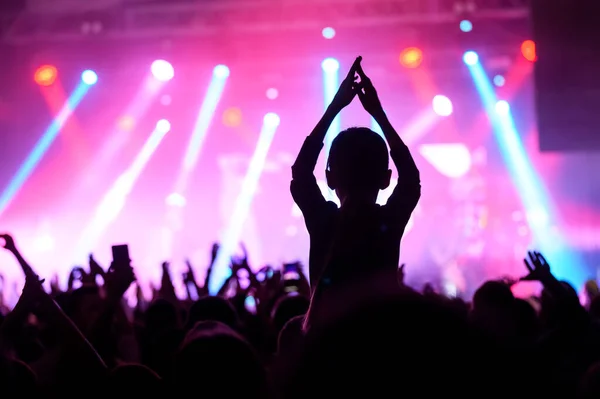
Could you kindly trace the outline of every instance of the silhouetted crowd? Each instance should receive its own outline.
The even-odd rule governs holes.
[[[527,253],[521,280],[541,282],[542,294],[526,299],[516,298],[510,288],[520,280],[484,281],[472,298],[447,297],[428,285],[419,290],[405,285],[405,276],[411,266],[400,266],[400,242],[409,219],[420,198],[421,180],[409,150],[389,122],[370,79],[364,72],[358,56],[325,114],[305,141],[292,170],[291,194],[303,213],[310,239],[308,278],[299,264],[284,264],[281,269],[251,267],[246,257],[231,260],[230,276],[216,295],[209,295],[208,288],[219,246],[215,244],[204,281],[198,281],[191,263],[181,278],[187,293],[183,299],[175,295],[180,276],[173,276],[168,263],[162,263],[162,281],[149,301],[141,293],[126,246],[113,247],[113,262],[104,268],[90,255],[88,269],[75,268],[64,291],[53,280],[50,293],[43,288],[43,277],[25,259],[10,234],[0,236],[21,267],[26,281],[16,307],[0,317],[0,394],[47,397],[134,395],[251,398],[366,397],[537,397],[600,398],[600,299],[597,284],[587,284],[588,306],[583,307],[574,288],[556,279],[542,253]],[[331,144],[326,171],[327,183],[340,200],[341,207],[323,198],[313,172],[332,120],[356,97],[380,126],[382,136],[366,128],[352,128],[339,133]],[[388,166],[390,157],[398,171],[398,183],[386,205],[376,205],[377,193],[389,187],[391,174]],[[137,306],[129,306],[123,296],[133,286],[137,291]]]

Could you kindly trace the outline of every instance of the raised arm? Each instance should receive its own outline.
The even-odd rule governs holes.
[[[65,359],[82,368],[96,372],[105,370],[105,366],[93,347],[89,343],[70,319],[44,290],[40,280],[31,267],[24,259],[17,249],[13,239],[9,234],[0,235],[5,240],[4,247],[14,255],[20,264],[25,275],[25,286],[18,304],[19,319],[35,310],[35,314],[56,331]]]
[[[326,135],[333,121],[343,108],[350,104],[356,94],[356,87],[355,85],[357,68],[362,57],[358,57],[354,62],[351,68],[331,103],[320,120],[305,141],[292,168],[292,176],[291,191],[294,199],[306,217],[314,207],[314,206],[325,202],[314,176],[314,170]]]
[[[36,276],[32,268],[24,258],[20,252],[17,248],[13,238],[10,234],[1,234],[0,236],[4,241],[4,248],[10,252],[11,252],[18,262],[26,278],[27,277],[32,277]]]
[[[370,79],[364,72],[359,61],[357,68],[357,72],[361,80],[357,93],[362,104],[366,111],[369,112],[379,125],[390,148],[390,155],[398,171],[398,180],[397,185],[392,195],[388,201],[388,206],[396,208],[402,216],[408,218],[416,206],[420,197],[421,192],[421,188],[419,171],[408,148],[390,122],[382,106],[377,93]]]

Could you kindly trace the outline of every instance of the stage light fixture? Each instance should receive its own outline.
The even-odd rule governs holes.
[[[264,125],[270,127],[274,128],[280,125],[280,118],[277,114],[270,112],[271,113],[267,113],[264,117]]]
[[[433,109],[435,113],[441,116],[450,116],[453,111],[453,105],[450,99],[443,95],[436,95],[433,99],[432,103]]]
[[[277,89],[275,88],[268,88],[266,92],[266,97],[271,100],[275,100],[278,97],[279,93]]]
[[[472,31],[473,29],[473,25],[471,21],[469,20],[462,20],[460,23],[460,30],[463,32],[467,33]]]
[[[322,68],[324,71],[334,73],[334,72],[338,71],[340,66],[338,60],[334,58],[326,58],[322,63]]]
[[[501,75],[497,75],[493,77],[493,82],[495,86],[500,87],[504,86],[506,82],[506,79]]]
[[[423,51],[416,47],[411,47],[403,50],[400,55],[400,61],[401,65],[407,68],[413,69],[418,67],[422,64],[423,58]]]
[[[335,29],[331,27],[326,27],[322,29],[322,34],[325,39],[332,39],[335,37],[336,33]]]
[[[522,43],[521,48],[521,52],[525,59],[531,62],[535,62],[537,59],[536,47],[536,43],[532,40],[526,40]]]
[[[464,53],[463,60],[466,64],[471,66],[477,64],[479,61],[479,57],[477,53],[473,51],[468,51]]]
[[[225,65],[220,64],[214,67],[213,72],[214,76],[218,78],[223,79],[227,78],[230,74],[230,69]]]
[[[34,80],[38,85],[43,86],[49,86],[53,84],[56,80],[58,75],[57,68],[52,65],[42,65],[35,71],[34,76]]]
[[[157,132],[166,133],[168,133],[171,129],[171,123],[166,119],[162,119],[158,121],[155,128]]]
[[[234,107],[226,109],[223,115],[223,124],[228,127],[232,127],[232,128],[240,126],[242,122],[242,112],[239,108]]]
[[[90,70],[85,70],[82,74],[81,76],[82,82],[90,86],[96,84],[98,80],[98,76],[97,75],[94,71]]]
[[[174,77],[174,69],[172,65],[168,61],[164,60],[155,60],[151,65],[151,72],[155,79],[162,82],[166,82],[170,80]]]
[[[508,102],[504,100],[498,100],[495,106],[496,113],[500,115],[508,115],[510,112],[510,106]]]

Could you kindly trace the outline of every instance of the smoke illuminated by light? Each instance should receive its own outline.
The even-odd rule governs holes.
[[[129,195],[138,179],[163,139],[170,129],[170,124],[167,120],[163,119],[158,121],[155,128],[148,138],[131,164],[119,177],[105,195],[99,205],[97,206],[92,219],[87,225],[84,231],[81,235],[79,245],[76,246],[75,261],[81,261],[84,256],[92,251],[100,238],[106,230],[118,216],[124,206]]]
[[[575,287],[581,287],[585,281],[583,262],[579,254],[571,250],[563,237],[551,229],[551,223],[556,217],[552,200],[538,173],[535,169],[524,147],[521,136],[517,130],[508,102],[498,99],[491,81],[486,71],[477,58],[471,57],[467,64],[475,85],[479,93],[488,117],[492,124],[494,135],[507,168],[516,187],[526,213],[529,226],[535,241],[533,245],[543,252],[553,266],[553,272],[558,278],[567,280]]]
[[[91,86],[82,82],[78,85],[54,119],[48,128],[43,134],[27,157],[21,165],[0,196],[0,216],[1,216],[20,189],[30,176],[51,146],[68,119],[73,113]]]
[[[242,185],[241,191],[237,198],[228,226],[220,242],[221,245],[213,266],[213,270],[209,284],[209,292],[213,295],[217,293],[231,273],[229,267],[233,252],[237,246],[253,200],[265,163],[270,147],[280,122],[279,116],[274,113],[269,113],[264,116],[261,132],[253,155]]]
[[[472,163],[470,151],[464,144],[458,143],[447,144],[424,144],[419,147],[419,152],[438,172],[447,177],[452,178],[461,178],[469,172]]]

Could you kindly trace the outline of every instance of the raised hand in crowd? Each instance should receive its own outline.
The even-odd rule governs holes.
[[[76,287],[76,283],[81,285],[79,286],[88,285],[92,280],[81,266],[75,266],[71,271],[69,275],[67,286],[68,290],[71,291],[80,287]]]
[[[4,244],[3,247],[14,255],[17,260],[23,272],[26,277],[37,278],[37,276],[31,267],[23,257],[17,247],[13,238],[10,234],[0,234],[0,238],[4,240]]]
[[[88,259],[89,269],[89,274],[93,277],[95,282],[96,277],[100,277],[104,278],[105,274],[105,272],[101,265],[96,261],[93,254],[90,254]]]
[[[170,263],[165,261],[161,265],[162,274],[161,277],[161,284],[159,288],[158,293],[159,297],[169,301],[176,302],[177,300],[174,284],[171,277],[170,267]]]
[[[187,270],[183,272],[182,277],[183,282],[185,287],[188,299],[192,299],[195,296],[199,297],[205,295],[205,292],[203,291],[204,287],[200,287],[197,282],[193,268],[191,262],[186,258],[185,262]]]
[[[16,245],[12,236],[6,233],[2,234],[0,234],[0,238],[3,239],[3,248],[4,248],[11,252],[16,252],[17,250]]]
[[[529,273],[525,276],[520,279],[523,281],[536,281],[543,282],[548,280],[552,278],[552,274],[550,270],[550,267],[544,256],[539,252],[535,251],[528,252],[528,258],[524,258],[524,263]]]
[[[122,260],[113,260],[107,273],[104,274],[105,282],[105,287],[107,296],[120,300],[125,293],[136,280],[134,270],[130,262]]]

